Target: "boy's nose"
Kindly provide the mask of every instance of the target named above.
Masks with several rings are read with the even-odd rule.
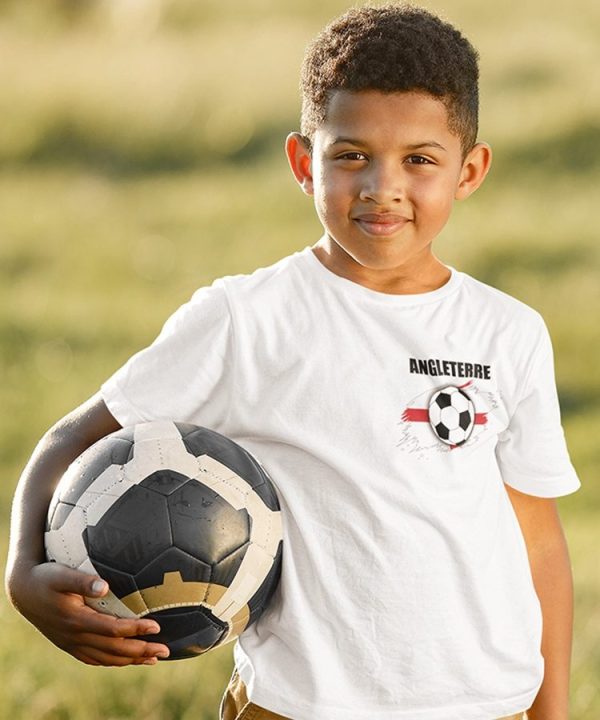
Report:
[[[379,205],[384,205],[390,203],[396,203],[401,201],[405,195],[401,174],[396,167],[387,166],[383,164],[373,164],[363,177],[363,182],[360,193],[360,200],[365,201],[372,201]]]

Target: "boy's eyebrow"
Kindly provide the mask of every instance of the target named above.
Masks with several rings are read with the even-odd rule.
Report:
[[[445,151],[447,149],[436,141],[426,141],[426,142],[409,145],[408,144],[407,149],[414,150],[423,149],[421,148],[431,147]]]
[[[430,147],[442,150],[443,152],[448,150],[438,142],[432,140],[419,143],[407,145],[405,149],[413,151],[425,148]],[[343,136],[335,137],[330,144],[332,146],[338,144],[350,144],[359,146],[367,144],[360,140]]]
[[[335,138],[331,141],[330,145],[343,144],[363,145],[364,143],[357,139],[350,138],[348,137],[340,136]]]

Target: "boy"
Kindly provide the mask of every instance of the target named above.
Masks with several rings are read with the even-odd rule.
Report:
[[[14,604],[57,645],[87,663],[104,665],[153,664],[168,652],[164,646],[132,637],[157,631],[152,621],[113,619],[84,606],[82,595],[100,596],[108,590],[101,580],[43,562],[42,527],[52,488],[68,463],[94,441],[121,426],[163,417],[212,427],[244,445],[262,461],[278,487],[285,527],[283,570],[277,599],[234,647],[236,668],[221,707],[221,718],[292,718],[296,720],[488,720],[520,717],[529,707],[529,720],[567,720],[572,603],[570,564],[554,498],[576,491],[580,484],[569,459],[560,422],[549,336],[539,313],[437,260],[431,244],[447,222],[454,200],[469,197],[484,180],[491,161],[490,147],[477,141],[477,54],[458,31],[423,9],[393,4],[352,10],[328,26],[307,51],[302,72],[302,132],[289,135],[286,148],[293,174],[305,193],[312,196],[325,233],[316,244],[250,275],[223,278],[200,291],[169,320],[153,345],[137,355],[103,385],[101,392],[52,428],[38,445],[21,479],[15,501],[8,585]]]

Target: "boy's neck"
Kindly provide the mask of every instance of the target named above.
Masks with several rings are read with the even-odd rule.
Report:
[[[312,251],[323,266],[335,274],[368,288],[382,293],[402,295],[407,294],[419,294],[437,290],[448,282],[451,276],[451,271],[433,255],[430,248],[401,266],[388,269],[375,269],[363,266],[357,262],[326,235],[312,247]]]

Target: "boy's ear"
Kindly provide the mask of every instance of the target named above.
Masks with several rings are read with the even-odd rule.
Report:
[[[298,183],[307,195],[313,195],[312,158],[311,151],[308,145],[306,138],[298,132],[293,132],[287,136],[285,148],[287,157],[292,171]]]
[[[478,142],[467,155],[463,163],[455,196],[456,200],[463,200],[470,196],[483,182],[490,168],[492,159],[492,152],[491,148],[487,143]]]

